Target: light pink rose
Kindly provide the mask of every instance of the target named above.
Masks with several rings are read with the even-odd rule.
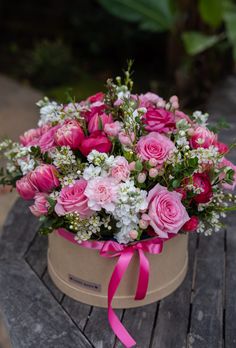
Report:
[[[225,158],[222,158],[222,159],[219,165],[220,168],[225,167],[230,167],[233,171],[234,169],[234,182],[232,184],[224,183],[223,182],[222,186],[224,189],[233,191],[235,189],[236,185],[236,164],[235,166],[232,162]],[[220,180],[223,180],[225,176],[225,173],[221,173],[220,176]]]
[[[54,136],[56,132],[60,126],[61,125],[56,125],[48,130],[43,134],[39,140],[38,145],[43,153],[48,151],[56,146],[55,139],[54,141]]]
[[[216,142],[217,138],[217,136],[207,128],[202,126],[198,126],[194,131],[194,133],[192,136],[190,140],[190,146],[195,149],[200,147],[204,148],[208,148]]]
[[[84,138],[84,134],[82,129],[78,122],[75,120],[68,120],[59,128],[58,128],[54,135],[55,143],[60,146],[68,146],[72,149],[74,150],[78,149],[80,145]]]
[[[57,169],[52,165],[48,164],[43,164],[39,166],[36,169],[30,173],[30,179],[34,186],[41,192],[49,192],[60,185],[60,182],[59,182]]]
[[[163,133],[167,133],[168,132],[175,127],[175,123],[174,114],[171,112],[163,108],[154,108],[152,107],[147,110],[142,119],[142,121],[145,125],[145,129],[149,131],[154,131]]]
[[[103,130],[106,124],[109,124],[113,122],[112,115],[110,114],[108,115],[104,113],[100,114],[100,116],[97,112],[93,117],[92,116],[88,124],[88,131],[91,133],[95,131],[102,130]],[[103,129],[100,129],[100,125],[101,127]]]
[[[114,162],[110,171],[110,174],[117,183],[122,182],[120,181],[125,181],[129,178],[130,174],[129,164],[127,160],[123,157],[121,156],[117,156],[114,161]]]
[[[110,123],[106,123],[104,127],[104,132],[109,136],[117,136],[121,129],[121,126],[119,121],[117,121]]]
[[[84,139],[80,145],[79,149],[81,153],[85,156],[89,156],[88,155],[92,150],[96,150],[103,153],[107,153],[111,151],[112,147],[112,143],[104,133],[100,131],[96,131],[94,132]]]
[[[105,177],[105,178],[101,177],[97,177],[89,181],[87,186],[85,190],[85,194],[88,198],[88,206],[94,211],[100,211],[103,207],[107,212],[111,212],[114,211],[115,207],[115,203],[117,198],[117,184],[114,179]]]
[[[155,105],[156,106],[164,107],[165,105],[165,101],[160,97],[154,93],[150,92],[147,92],[147,93],[139,95],[138,98],[140,105],[138,106],[143,107],[150,107]]]
[[[91,216],[93,212],[89,209],[88,204],[88,199],[85,195],[84,193],[87,186],[87,181],[83,179],[81,179],[76,181],[75,182],[72,186],[66,186],[62,189],[58,198],[57,199],[57,203],[55,207],[55,211],[57,215],[61,216],[66,214],[75,212],[79,214],[81,218],[86,218]]]
[[[176,122],[180,121],[180,120],[184,119],[189,123],[192,125],[195,123],[190,119],[190,117],[188,115],[183,112],[179,110],[176,110],[175,112],[175,116]]]
[[[120,141],[122,145],[129,146],[131,146],[135,139],[135,135],[132,131],[130,134],[128,134],[125,132],[121,132],[118,134],[119,140]]]
[[[156,234],[162,238],[168,238],[169,233],[177,234],[182,227],[189,219],[188,213],[184,207],[181,202],[181,195],[175,191],[171,192],[164,187],[158,184],[149,192],[147,199],[149,204],[147,213],[150,219],[149,223],[152,228]]]
[[[43,193],[36,193],[35,197],[34,198],[35,200],[33,205],[28,208],[31,210],[32,214],[36,216],[37,217],[41,217],[39,216],[46,215],[48,212],[49,207],[49,203],[47,200],[47,195]]]
[[[27,175],[16,181],[16,187],[17,191],[19,194],[23,199],[28,200],[33,199],[35,195],[38,190],[37,189],[33,184],[30,179],[30,175],[28,173]]]
[[[166,136],[155,132],[152,132],[147,135],[142,137],[141,137],[137,145],[137,151],[141,158],[143,160],[147,161],[151,159],[156,159],[157,163],[158,166],[162,166],[163,164],[168,158],[170,154],[175,148],[175,146],[173,142]]]
[[[31,129],[27,131],[22,135],[20,137],[20,143],[24,146],[31,146],[36,145],[43,133],[43,131],[42,127],[39,128]]]

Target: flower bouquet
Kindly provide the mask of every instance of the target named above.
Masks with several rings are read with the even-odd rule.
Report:
[[[133,83],[129,67],[123,78],[108,79],[106,93],[98,93],[81,102],[71,101],[66,104],[59,104],[46,98],[37,103],[40,109],[38,128],[28,130],[21,136],[19,144],[7,139],[0,144],[0,150],[7,160],[6,168],[1,171],[1,183],[15,186],[21,198],[34,201],[29,210],[41,221],[40,232],[49,235],[48,267],[51,277],[60,289],[73,298],[92,305],[107,306],[109,321],[115,333],[128,348],[136,343],[122,325],[112,308],[112,303],[116,307],[132,307],[153,302],[171,293],[183,281],[187,268],[187,235],[194,232],[209,235],[220,230],[226,210],[233,210],[235,198],[230,191],[236,186],[236,167],[225,157],[230,149],[226,144],[219,142],[217,134],[207,125],[208,115],[198,111],[189,116],[180,110],[178,98],[174,95],[167,101],[152,93],[137,95],[132,92]]]

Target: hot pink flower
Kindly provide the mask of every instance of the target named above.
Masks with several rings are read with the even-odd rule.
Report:
[[[34,186],[41,192],[49,192],[55,188],[59,186],[60,183],[58,177],[58,173],[56,169],[53,165],[47,164],[43,164],[39,166],[34,170],[34,171],[30,173],[30,179]]]
[[[103,92],[99,92],[91,96],[87,99],[90,103],[95,103],[93,102],[101,101],[99,102],[103,101],[104,97],[104,93]]]
[[[34,128],[36,129],[31,129],[27,131],[22,135],[20,137],[20,143],[24,146],[29,146],[36,145],[38,141],[42,135],[43,133],[43,129],[41,128]]]
[[[86,218],[91,216],[93,212],[89,209],[88,204],[88,199],[85,195],[84,193],[87,186],[87,181],[83,179],[80,179],[75,182],[72,186],[67,186],[63,188],[62,189],[58,198],[57,199],[57,203],[55,207],[55,212],[60,216],[70,213],[74,212],[78,213],[81,217],[82,218]]]
[[[102,177],[97,177],[97,178],[90,180],[85,190],[85,194],[88,198],[88,206],[94,211],[100,211],[103,207],[107,212],[111,212],[114,211],[115,207],[115,203],[117,196],[117,184],[112,178]]]
[[[140,156],[143,160],[147,161],[151,159],[156,159],[159,166],[163,164],[168,158],[171,152],[175,149],[175,145],[174,144],[169,138],[165,136],[155,132],[152,132],[147,135],[142,137],[141,137],[137,145],[137,151]]]
[[[214,146],[217,147],[220,154],[227,154],[225,153],[229,152],[229,148],[227,144],[220,142],[216,141],[216,143],[214,143]]]
[[[163,238],[168,238],[168,233],[172,233],[177,234],[182,227],[189,219],[188,213],[184,207],[181,202],[181,195],[175,191],[171,192],[164,187],[158,184],[149,192],[147,199],[149,204],[147,213],[150,219],[149,223],[157,235]]]
[[[181,121],[179,120],[185,119],[186,121],[192,125],[195,123],[190,119],[190,117],[188,115],[183,112],[179,110],[176,110],[175,113],[175,118],[176,122]]]
[[[36,193],[35,197],[34,198],[35,200],[33,205],[29,207],[32,213],[33,214],[37,217],[39,217],[48,213],[49,206],[49,202],[47,200],[47,195],[43,193]]]
[[[198,126],[194,131],[194,133],[190,140],[190,146],[195,149],[200,147],[204,148],[208,148],[215,143],[217,139],[216,135],[207,128],[206,127]]]
[[[170,130],[174,128],[175,124],[174,115],[173,113],[163,108],[155,109],[157,108],[149,108],[145,114],[144,115],[142,120],[145,125],[145,129],[149,131],[153,131],[165,133],[170,131]]]
[[[117,136],[121,129],[121,126],[119,121],[117,121],[110,123],[106,123],[104,127],[104,132],[109,136]]]
[[[110,175],[113,177],[116,182],[126,181],[129,177],[130,173],[129,164],[127,160],[123,157],[121,156],[117,156],[114,161],[114,162],[110,171]]]
[[[199,188],[203,191],[192,198],[198,203],[205,203],[209,202],[212,197],[213,194],[212,187],[209,177],[206,173],[195,173],[193,176],[193,185],[197,188]]]
[[[112,115],[110,114],[108,115],[104,113],[100,114],[95,114],[90,120],[88,124],[88,131],[91,133],[95,131],[99,130],[103,130],[106,125],[106,124],[110,124],[113,122]],[[100,125],[103,128],[101,129],[100,129]]]
[[[182,229],[187,232],[194,232],[197,228],[199,224],[199,218],[196,216],[191,216],[191,218],[183,225]]]
[[[160,106],[162,106],[162,108],[165,104],[164,100],[160,97],[154,93],[150,92],[147,92],[147,93],[139,95],[138,98],[141,107],[148,107],[159,104],[160,102]]]
[[[230,161],[225,158],[222,158],[222,159],[219,166],[220,168],[225,167],[230,167],[233,171],[234,169],[234,182],[232,184],[224,183],[222,185],[223,188],[227,190],[234,190],[236,186],[236,165],[235,165]],[[221,173],[220,176],[220,180],[223,180],[225,176],[225,173]]]
[[[104,113],[107,107],[103,102],[97,101],[90,105],[89,110],[82,112],[82,114],[85,118],[88,123],[92,117],[97,114],[101,114]]]
[[[16,188],[19,194],[23,199],[28,200],[32,199],[35,195],[38,190],[37,189],[33,184],[30,179],[30,175],[28,173],[27,175],[16,181]]]
[[[87,156],[92,150],[96,150],[103,153],[109,153],[112,148],[112,144],[111,142],[104,133],[100,131],[95,131],[97,132],[94,132],[84,139],[80,145],[79,149],[84,156]]]
[[[135,134],[133,132],[129,134],[128,134],[124,132],[121,132],[118,134],[119,140],[120,141],[122,145],[129,146],[131,146],[135,139]]]
[[[55,141],[57,145],[64,146],[68,146],[72,149],[75,150],[79,148],[79,146],[84,138],[84,134],[82,129],[79,124],[76,120],[67,120],[61,127],[56,130],[54,137]]]
[[[43,134],[39,140],[38,144],[42,152],[46,152],[50,150],[51,149],[56,146],[55,139],[54,141],[54,136],[56,132],[60,126],[61,125],[56,125],[48,130]]]

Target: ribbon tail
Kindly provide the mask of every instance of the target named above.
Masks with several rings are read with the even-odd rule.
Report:
[[[145,298],[148,287],[149,277],[149,268],[150,270],[149,262],[143,250],[142,249],[138,249],[139,255],[139,264],[140,262],[139,269],[139,275],[137,287],[136,291],[135,300],[141,300]]]
[[[122,278],[126,271],[131,260],[133,256],[134,251],[128,250],[121,254],[118,260],[110,280],[108,290],[108,319],[111,327],[113,331],[126,348],[130,348],[136,345],[135,341],[125,328],[115,313],[112,307],[112,301],[118,287]]]

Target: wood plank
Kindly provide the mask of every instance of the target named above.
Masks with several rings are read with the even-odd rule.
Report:
[[[195,289],[194,290],[192,307],[190,331],[188,343],[191,348],[223,348],[223,315],[224,293],[224,264],[225,260],[224,245],[224,231],[214,234],[210,237],[201,236],[199,246],[197,253],[197,263]]]
[[[224,332],[225,340],[225,348],[236,347],[236,290],[235,292],[236,286],[236,271],[235,267],[236,263],[236,217],[235,213],[231,213],[228,217],[228,224],[226,238],[227,243],[226,244],[227,248],[226,257],[226,274],[225,297],[225,334]]]
[[[86,324],[89,319],[90,312],[92,311],[92,307],[89,305],[84,304],[80,302],[76,301],[71,298],[67,296],[65,296],[61,304],[62,306],[76,324],[82,331],[85,329]]]
[[[142,348],[149,347],[151,338],[152,331],[155,320],[156,312],[157,312],[158,302],[138,308],[134,308],[125,310],[122,322],[125,327],[135,340],[137,343],[136,348]],[[117,348],[121,348],[124,346],[117,340],[115,347]]]
[[[42,277],[43,273],[44,273],[47,266],[47,250],[48,240],[46,236],[41,236],[37,234],[25,257],[26,260],[39,277]]]
[[[31,203],[23,201],[22,199],[17,200],[9,214],[3,227],[3,232],[0,241],[1,245],[1,249],[0,258],[9,258],[11,254],[14,259],[18,257],[22,257],[26,252],[29,246],[29,244],[33,239],[39,226],[39,222],[34,215],[30,212],[28,208]]]
[[[114,335],[112,330],[109,325],[107,315],[107,309],[103,308],[93,307],[92,312],[85,328],[84,332],[86,336],[94,346],[96,348],[110,348],[114,346],[115,342],[115,335]],[[116,312],[119,318],[121,318],[123,311],[124,310],[116,310]]]
[[[187,275],[184,281],[178,289],[171,295],[167,297],[160,302],[156,325],[153,334],[151,347],[156,348],[179,348],[186,347],[187,339],[187,334],[189,322],[190,304],[194,271],[194,263],[196,250],[197,238],[196,234],[189,235],[189,267]]]
[[[91,348],[92,346],[53,297],[46,287],[42,283],[26,262],[17,260],[5,261],[0,264],[0,304],[12,342],[13,348],[30,348],[34,347],[61,348]]]

